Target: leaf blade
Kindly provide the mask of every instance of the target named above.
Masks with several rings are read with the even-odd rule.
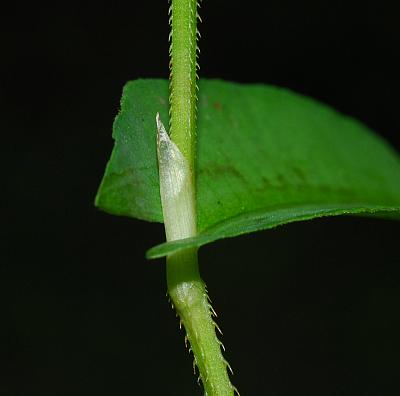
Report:
[[[146,253],[146,258],[151,259],[155,259],[163,257],[179,250],[191,247],[199,247],[218,240],[238,236],[245,234],[273,228],[286,224],[324,217],[344,215],[372,215],[386,218],[386,215],[400,212],[400,207],[395,207],[391,208],[374,206],[350,207],[334,205],[330,206],[328,205],[324,207],[315,207],[311,208],[303,207],[296,207],[296,213],[290,213],[294,208],[281,209],[276,211],[272,211],[268,213],[264,213],[260,216],[256,214],[249,214],[250,219],[235,219],[234,223],[239,222],[240,226],[232,226],[232,224],[221,232],[206,232],[194,238],[188,238],[177,241],[167,242],[160,244],[149,249]],[[400,215],[391,218],[396,218],[400,220]]]
[[[149,258],[164,255],[184,246],[199,246],[224,237],[230,237],[287,223],[327,215],[384,213],[398,219],[400,204],[400,159],[390,146],[359,122],[340,114],[323,104],[281,88],[257,85],[243,85],[215,80],[201,80],[200,85],[198,131],[197,186],[197,205],[199,237],[184,241],[166,244],[149,251]],[[168,117],[168,82],[161,80],[140,80],[126,84],[121,111],[114,124],[115,147],[96,200],[96,205],[110,212],[153,221],[162,221],[157,171],[154,115],[158,111],[165,122]]]

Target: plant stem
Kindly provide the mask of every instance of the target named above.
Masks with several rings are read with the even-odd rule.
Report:
[[[200,277],[197,262],[197,252],[194,248],[172,254],[167,259],[167,277],[169,294],[186,332],[194,357],[194,368],[196,364],[207,396],[230,396],[234,394],[234,388],[231,384],[227,372],[227,363],[221,354],[220,343],[215,332],[215,324],[211,316],[211,308],[204,283]]]
[[[190,169],[194,169],[195,148],[196,136],[196,107],[197,103],[196,90],[196,79],[197,19],[197,0],[173,0],[170,9],[171,38],[170,53],[170,134],[172,139],[181,151],[184,157],[188,160]]]
[[[190,237],[196,235],[195,181],[196,103],[197,64],[196,60],[197,42],[197,0],[172,0],[170,21],[172,42],[170,49],[171,65],[170,88],[170,139],[157,115],[160,190],[167,241]],[[185,338],[189,341],[194,357],[194,368],[196,364],[207,396],[233,396],[235,389],[231,384],[227,371],[228,364],[221,354],[221,344],[216,335],[215,329],[218,328],[211,316],[214,312],[209,302],[205,285],[200,276],[197,258],[197,249],[187,249],[167,256],[167,276],[168,292],[187,334]]]

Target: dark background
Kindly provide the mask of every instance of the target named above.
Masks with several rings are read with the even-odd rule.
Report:
[[[202,395],[192,375],[191,359],[185,350],[177,319],[167,303],[164,261],[145,262],[144,251],[164,239],[162,226],[103,214],[93,207],[93,199],[112,148],[111,126],[118,109],[122,85],[131,78],[168,76],[167,2],[142,0],[125,5],[115,2],[88,4],[17,5],[14,10],[1,11],[0,105],[3,215],[1,233],[0,294],[1,313],[0,342],[0,396],[141,395]],[[400,307],[399,223],[374,219],[342,217],[299,223],[269,231],[219,242],[200,249],[201,268],[225,334],[226,356],[236,372],[233,381],[243,395],[295,396],[300,395],[399,395],[400,349]],[[396,1],[297,1],[279,0],[234,2],[205,0],[202,7],[201,76],[222,78],[242,82],[275,83],[314,97],[366,122],[400,151],[399,87],[400,10]]]

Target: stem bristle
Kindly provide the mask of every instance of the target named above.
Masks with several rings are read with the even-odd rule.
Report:
[[[237,394],[237,396],[240,396],[240,394],[238,390],[235,386],[232,385],[232,390],[235,391],[233,392]]]
[[[214,327],[218,330],[221,335],[223,336],[223,332],[222,331],[218,325],[214,320],[213,323]]]

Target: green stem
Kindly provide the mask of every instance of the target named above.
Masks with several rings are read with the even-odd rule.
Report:
[[[190,169],[194,169],[195,148],[196,136],[196,105],[197,101],[196,92],[196,80],[197,18],[197,0],[172,0],[172,4],[170,10],[171,36],[172,40],[170,48],[170,65],[171,69],[170,78],[170,133],[171,137],[189,163]]]
[[[235,389],[231,384],[227,372],[227,363],[221,354],[221,344],[216,335],[214,322],[211,315],[212,310],[204,283],[200,277],[197,262],[197,252],[194,248],[173,254],[167,258],[167,277],[169,294],[186,332],[194,357],[194,365],[197,365],[206,395],[211,396],[232,396]]]
[[[157,115],[160,189],[167,240],[172,240],[190,237],[196,235],[195,184],[194,176],[196,131],[196,87],[197,76],[196,72],[197,30],[197,0],[172,0],[171,11],[171,35],[172,41],[170,49],[171,63],[170,90],[170,139]],[[233,396],[235,389],[231,384],[227,371],[228,364],[222,356],[221,344],[217,337],[215,329],[218,328],[212,317],[213,310],[209,302],[205,285],[200,276],[196,249],[188,249],[167,256],[167,279],[169,295],[184,327],[194,356],[194,363],[197,367],[207,396]]]

